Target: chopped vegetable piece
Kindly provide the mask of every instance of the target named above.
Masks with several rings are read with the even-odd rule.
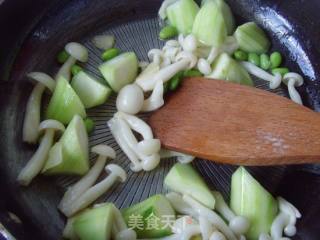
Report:
[[[198,5],[192,0],[179,0],[167,7],[167,14],[170,24],[171,25],[175,27],[178,31],[178,32],[183,34],[186,35],[190,33],[191,33],[193,24],[199,9]]]
[[[46,119],[54,119],[59,121],[64,124],[68,124],[76,114],[77,114],[84,118],[86,114],[84,106],[79,97],[64,77],[60,77],[57,81],[55,89],[48,106],[46,113]]]
[[[164,83],[164,93],[166,93],[170,90],[169,87],[169,81],[168,81]]]
[[[79,72],[83,71],[83,68],[78,65],[76,65],[76,64],[71,67],[71,72],[73,76],[77,75]]]
[[[228,54],[224,53],[223,53],[215,60],[212,66],[212,73],[207,77],[210,78],[224,80],[244,85],[253,86],[253,83],[251,78],[247,71],[235,60],[231,58]]]
[[[199,174],[196,172],[190,164],[186,164],[176,163],[171,169],[165,178],[164,182],[167,187],[172,190],[184,194],[188,194],[201,203],[210,208],[213,209],[215,205],[215,199],[210,190]]]
[[[135,227],[133,230],[135,230],[137,234],[138,238],[158,238],[166,236],[172,234],[171,227],[167,225],[162,221],[165,216],[175,216],[175,213],[170,203],[165,196],[159,194],[151,197],[145,200],[122,211],[123,216],[129,228],[131,227]],[[143,225],[142,229],[138,229],[137,226],[130,226],[130,218],[137,216],[143,216]],[[159,227],[155,228],[148,229],[148,219],[159,219],[157,222]]]
[[[248,22],[238,27],[236,31],[235,32],[235,36],[241,50],[248,52],[260,54],[265,53],[269,50],[270,44],[270,43],[266,35],[262,29],[253,22]]]
[[[271,67],[271,69],[277,68],[281,65],[282,61],[282,57],[280,53],[278,52],[273,52],[270,57]]]
[[[274,76],[276,73],[282,74],[281,75],[282,77],[286,74],[290,72],[288,68],[283,67],[281,68],[275,68],[271,70],[273,71],[271,71]]]
[[[214,0],[220,7],[227,29],[227,33],[228,35],[232,35],[235,29],[235,21],[231,10],[227,3],[223,0]]]
[[[247,61],[248,59],[248,54],[245,52],[241,50],[238,50],[234,52],[234,58],[239,61]]]
[[[58,63],[63,64],[67,61],[70,55],[64,50],[63,50],[59,52],[57,56],[57,59]]]
[[[111,233],[113,222],[113,211],[114,205],[110,203],[105,204],[101,205],[86,210],[79,214],[75,216],[72,224],[73,230],[80,240],[107,240],[111,239]]]
[[[162,28],[159,34],[159,38],[163,40],[167,39],[172,38],[178,35],[178,32],[176,28],[172,26],[164,26],[166,27]]]
[[[107,61],[108,61],[114,58],[120,54],[120,50],[116,48],[110,48],[112,49],[108,49],[104,52],[103,52],[101,56],[102,60]]]
[[[82,175],[86,173],[89,169],[88,154],[88,138],[85,126],[81,117],[76,114],[66,129],[60,140],[50,150],[48,159],[42,171],[45,175],[62,174],[71,174]]]
[[[218,47],[223,44],[227,36],[227,28],[221,8],[221,6],[215,1],[207,1],[201,8],[195,19],[193,27],[192,32],[197,39],[205,45]]]
[[[260,67],[260,58],[258,54],[254,53],[249,53],[248,57],[248,61],[254,64],[255,65]]]
[[[259,238],[260,233],[268,233],[270,229],[272,223],[277,214],[278,208],[277,201],[273,197],[268,191],[264,189],[262,185],[250,175],[244,167],[239,167],[236,172],[232,174],[231,190],[230,205],[235,214],[246,217],[250,222],[250,228],[246,236],[247,236],[249,240],[255,240]]]
[[[128,84],[133,82],[135,79],[137,75],[138,69],[138,61],[136,56],[134,52],[128,52],[126,53],[120,54],[120,55],[100,65],[99,69],[107,82],[115,92],[119,92],[121,88]]]
[[[199,70],[195,69],[189,69],[191,70],[187,70],[183,72],[183,77],[202,77],[203,75]]]
[[[73,81],[72,79],[71,85],[80,98],[85,107],[88,108],[94,107],[102,104],[105,103],[108,98],[112,92],[112,90],[99,82],[93,77],[83,71],[81,71],[81,72],[74,76]]]
[[[85,118],[87,119],[84,119],[85,128],[86,128],[88,134],[92,133],[95,127],[95,125],[94,121],[90,118]]]
[[[265,70],[268,70],[270,68],[271,64],[269,56],[266,54],[261,54],[260,57],[260,67]]]

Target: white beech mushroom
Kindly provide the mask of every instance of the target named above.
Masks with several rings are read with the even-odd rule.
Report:
[[[290,98],[295,102],[298,104],[302,105],[302,100],[300,95],[296,89],[295,88],[295,87],[299,87],[303,85],[304,81],[301,75],[291,72],[286,74],[285,74],[282,81],[287,85]]]
[[[160,67],[163,68],[170,65],[171,64],[171,60],[170,57],[163,56],[162,63],[161,61]]]
[[[198,61],[197,56],[190,52],[186,51],[180,51],[182,52],[178,53],[175,59],[175,61],[187,60],[189,61],[189,65],[187,69],[191,69],[195,67],[196,66]]]
[[[183,200],[185,200],[198,214],[200,216],[204,217],[213,224],[214,228],[215,227],[225,236],[230,240],[237,240],[237,238],[231,229],[229,228],[221,217],[213,211],[204,206],[190,196],[186,195],[183,195]]]
[[[115,37],[112,35],[98,35],[94,37],[93,37],[92,41],[95,47],[105,51],[113,47],[115,42]]]
[[[272,224],[271,229],[271,237],[274,239],[281,238],[283,233],[284,232],[287,236],[291,237],[295,235],[296,233],[296,228],[295,226],[297,218],[301,218],[301,213],[290,203],[284,199],[280,197],[278,197],[279,208],[280,212],[275,219]]]
[[[177,157],[177,160],[181,163],[189,163],[193,161],[195,157],[190,155],[178,152],[165,149],[161,149],[160,152],[160,158],[166,158]]]
[[[127,225],[121,213],[118,208],[114,207],[113,208],[113,217],[114,221],[112,227],[112,235],[114,240],[135,240],[137,239],[137,235],[135,231],[132,229],[127,227]]]
[[[171,192],[167,194],[166,193],[166,197],[172,206],[175,211],[181,214],[189,215],[195,217],[195,218],[199,216],[198,215],[196,211],[187,203],[184,201],[181,195],[175,192]]]
[[[216,211],[222,216],[229,222],[229,226],[235,234],[239,235],[243,235],[244,234],[249,230],[250,224],[248,220],[245,217],[241,216],[236,216],[228,206],[220,192],[216,191],[211,191],[214,196],[216,200],[215,207]]]
[[[105,179],[95,185],[91,187],[86,191],[76,200],[66,209],[65,209],[63,213],[68,217],[72,216],[73,215],[77,212],[85,208],[95,201],[96,200],[106,192],[118,181],[123,182],[127,179],[127,175],[124,169],[119,166],[115,164],[110,164],[105,167],[105,170],[110,173],[109,174]]]
[[[163,57],[163,53],[162,50],[158,49],[151,49],[150,51],[149,49],[148,56],[149,60],[154,63],[158,65],[160,65],[162,61]]]
[[[135,81],[135,83],[141,87],[142,83],[143,85],[145,81],[146,82],[150,81],[157,72],[159,72],[160,68],[161,67],[157,64],[153,62],[152,62],[139,74]],[[153,88],[149,89],[152,90]],[[143,90],[145,91],[144,88]]]
[[[23,141],[30,143],[36,143],[38,139],[39,133],[38,129],[39,127],[40,121],[41,101],[45,88],[48,88],[52,93],[55,87],[55,81],[48,75],[44,73],[40,72],[32,72],[28,74],[27,73],[27,77],[37,82],[38,82],[35,86],[28,100],[23,124]]]
[[[155,86],[158,81],[162,81],[164,83],[168,81],[177,73],[183,70],[186,70],[190,65],[190,59],[185,58],[165,67],[156,72],[152,74],[150,78],[142,78],[138,79],[137,77],[136,83],[145,91],[149,91],[153,90]]]
[[[190,34],[186,36],[183,41],[182,46],[182,47],[184,51],[193,52],[197,49],[198,45],[198,44],[197,40],[195,36],[191,34]]]
[[[130,169],[135,172],[141,171],[142,170],[142,166],[140,161],[139,161],[138,157],[131,149],[124,138],[120,131],[119,120],[119,118],[115,117],[112,118],[112,119],[108,121],[108,125],[110,129],[113,136],[120,147],[129,159],[131,162]]]
[[[17,179],[20,185],[24,185],[25,186],[29,184],[35,176],[39,174],[43,167],[47,159],[49,151],[53,143],[54,137],[54,132],[57,130],[62,132],[66,129],[63,124],[55,120],[46,120],[41,122],[39,126],[39,131],[40,133],[44,131],[44,135],[41,140],[38,148],[32,157],[28,162],[26,166],[22,169]]]
[[[143,105],[141,110],[144,112],[148,112],[157,110],[158,109],[164,105],[164,98],[163,100],[164,90],[163,83],[162,81],[158,81],[155,86],[155,87],[152,92],[152,93],[148,99],[144,100]]]
[[[63,64],[56,75],[56,79],[57,79],[62,76],[63,77],[68,81],[70,81],[71,75],[71,67],[75,64],[77,60],[81,62],[87,62],[88,60],[88,51],[82,44],[74,42],[71,42],[65,45],[65,51],[70,55],[66,62]]]
[[[84,176],[76,183],[67,190],[59,204],[58,208],[63,212],[86,191],[96,182],[98,178],[105,166],[106,162],[108,158],[113,159],[115,159],[116,155],[115,151],[110,147],[106,145],[102,144],[101,144],[93,147],[92,146],[91,152],[98,154],[97,160],[88,173]]]
[[[116,104],[117,110],[120,111],[130,114],[136,114],[142,110],[144,103],[144,95],[142,89],[136,84],[129,84],[122,88],[119,93],[117,97]]]
[[[198,70],[204,75],[206,76],[210,74],[212,71],[212,69],[209,63],[206,59],[202,58],[201,57],[198,61],[197,66]]]
[[[251,74],[261,79],[269,82],[269,88],[271,89],[275,89],[279,87],[282,79],[281,74],[277,73],[274,75],[271,74],[258,67],[252,63],[250,62],[243,61],[242,63],[241,61],[242,66]]]
[[[202,240],[209,240],[210,238],[210,237],[214,231],[214,228],[212,224],[205,218],[201,216],[199,218],[200,231],[201,231]]]
[[[159,139],[149,139],[147,140],[143,140],[139,142],[138,141],[137,147],[138,151],[146,155],[150,155],[156,152],[159,152],[161,148],[161,143]]]
[[[210,237],[209,240],[227,240],[225,236],[219,231],[214,231]]]

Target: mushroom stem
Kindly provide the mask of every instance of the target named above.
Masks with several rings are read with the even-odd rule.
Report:
[[[281,83],[282,78],[280,74],[278,73],[274,75],[272,75],[269,73],[258,67],[252,63],[244,61],[240,63],[242,64],[242,66],[251,74],[261,79],[269,82],[269,88],[271,89],[275,89],[279,87]]]
[[[112,231],[113,239],[118,240],[133,240],[137,239],[137,236],[135,231],[127,227],[127,226],[120,211],[115,207],[113,209],[114,218],[114,222],[112,227]]]
[[[87,174],[83,177],[75,184],[67,190],[67,191],[64,195],[58,207],[62,212],[65,212],[68,207],[75,201],[86,191],[95,183],[102,171],[106,163],[107,157],[103,156],[99,156],[94,165]]]
[[[202,238],[202,240],[209,240],[210,236],[211,236],[214,230],[214,228],[210,222],[205,218],[200,216],[199,218],[199,222]]]
[[[121,177],[121,181],[124,181],[126,177],[126,174],[124,170],[120,167],[114,164],[110,164],[105,168],[110,170],[111,171],[109,175],[103,180],[95,185],[91,187],[84,193],[75,201],[73,203],[70,207],[64,210],[64,214],[68,217],[72,216],[73,215],[77,212],[87,207],[88,206],[101,196],[113,186],[117,180]]]
[[[132,163],[130,167],[132,171],[133,171],[137,172],[142,170],[142,166],[139,160],[137,155],[133,152],[124,138],[120,130],[119,122],[119,118],[113,117],[112,119],[108,121],[108,125],[110,129],[113,136],[120,147]]]
[[[282,212],[280,212],[276,218],[274,220],[271,226],[271,235],[272,239],[279,239],[282,237],[284,228],[289,224],[289,216],[286,214]]]
[[[144,100],[144,102],[141,110],[144,112],[148,112],[156,110],[164,105],[164,100],[163,98],[164,90],[162,81],[158,81],[155,86],[151,95],[148,99]]]
[[[75,64],[77,60],[74,57],[70,56],[67,60],[61,67],[56,75],[55,79],[57,80],[58,79],[61,77],[63,77],[68,81],[70,81],[71,77],[71,67]]]
[[[181,60],[165,67],[161,69],[157,72],[149,79],[144,79],[135,82],[145,91],[149,91],[153,90],[157,82],[160,81],[164,83],[171,79],[175,74],[182,70],[183,70],[187,69],[190,63],[190,60],[184,59]]]
[[[295,80],[291,78],[288,82],[288,91],[289,95],[292,100],[293,101],[298,104],[302,105],[302,100],[300,95],[296,89],[295,86]]]
[[[229,207],[224,200],[223,197],[220,192],[216,191],[212,191],[212,195],[213,194],[216,201],[215,205],[215,209],[218,213],[222,215],[222,217],[226,219],[229,223],[233,218],[237,217],[236,216]]]
[[[177,157],[177,159],[179,162],[184,164],[189,163],[193,161],[195,157],[187,154],[182,153],[169,150],[165,149],[161,149],[159,155],[160,153],[160,158],[166,158]]]
[[[39,174],[45,163],[47,159],[48,154],[53,142],[54,134],[54,130],[52,129],[48,129],[41,140],[40,144],[37,150],[27,164],[22,170],[19,175],[17,179],[20,185],[24,185],[25,186],[29,185],[32,180],[35,176]]]
[[[198,216],[197,212],[187,203],[185,202],[180,194],[173,192],[169,192],[171,193],[166,194],[166,198],[168,199],[172,206],[175,211],[181,214],[188,215],[197,218]]]
[[[215,227],[219,230],[230,240],[237,240],[237,238],[232,231],[226,224],[222,218],[217,214],[204,206],[191,197],[187,195],[183,195],[183,200],[185,200],[198,214],[198,215],[208,219],[208,221],[212,223],[214,227]]]
[[[40,83],[38,83],[34,88],[29,98],[27,103],[26,112],[24,117],[23,130],[23,141],[30,143],[36,143],[38,138],[39,134],[38,128],[40,123],[40,117],[41,101],[43,93],[45,89],[44,85]]]

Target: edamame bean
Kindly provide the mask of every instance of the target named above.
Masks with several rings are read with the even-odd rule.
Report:
[[[173,76],[169,82],[169,87],[170,91],[175,91],[178,87],[180,84],[183,77],[184,72],[182,71],[180,72],[179,72],[174,76]]]
[[[159,38],[163,40],[167,39],[172,38],[178,35],[178,32],[176,28],[172,26],[164,26],[166,27],[162,28],[159,34]]]
[[[204,75],[198,70],[196,69],[192,69],[184,71],[183,76],[186,77],[200,77]]]
[[[256,65],[256,66],[260,66],[260,58],[258,54],[254,53],[249,53],[248,56],[248,61]]]
[[[119,55],[120,51],[120,50],[116,48],[112,48],[110,49],[109,49],[104,52],[103,53],[101,57],[104,61],[106,61],[110,60],[115,57]]]
[[[280,73],[283,77],[286,73],[289,73],[289,69],[285,67],[281,67],[283,68],[275,68],[271,70],[272,74]]]
[[[90,118],[86,118],[85,120],[84,118],[84,123],[88,134],[89,134],[94,130],[95,126],[95,125],[94,121]]]
[[[248,54],[245,52],[241,50],[238,50],[234,52],[234,57],[236,60],[243,61],[247,61],[248,59]]]
[[[271,66],[272,70],[273,68],[277,68],[281,65],[282,61],[282,57],[280,53],[278,52],[273,52],[270,57]]]
[[[80,67],[80,66],[75,64],[75,66],[74,64],[71,68],[71,72],[73,76],[77,75],[79,72],[83,71],[82,67]]]
[[[165,82],[164,85],[164,93],[166,93],[170,90],[169,87],[170,83],[169,85],[170,80],[169,82]]]
[[[57,59],[58,63],[63,64],[66,62],[70,55],[64,50],[63,50],[59,52],[57,56]]]
[[[271,64],[269,56],[266,54],[261,54],[260,57],[260,67],[265,70],[268,70],[270,68]]]

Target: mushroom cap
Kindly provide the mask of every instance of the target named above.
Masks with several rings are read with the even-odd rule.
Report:
[[[214,231],[210,237],[210,240],[226,240],[226,238],[222,233],[218,231]]]
[[[190,34],[184,38],[183,42],[183,46],[182,46],[184,51],[187,51],[192,52],[196,50],[197,48],[197,40],[194,35]]]
[[[129,84],[122,88],[118,94],[116,101],[116,106],[118,110],[129,114],[137,114],[142,108],[144,100],[144,94],[142,89],[136,84]]]
[[[49,120],[45,120],[40,123],[39,126],[39,132],[41,132],[47,129],[51,129],[61,131],[59,132],[64,132],[65,130],[65,126],[60,122],[56,120],[50,119]]]
[[[105,169],[107,171],[118,176],[121,182],[125,182],[127,178],[127,175],[124,169],[118,165],[114,164],[110,164],[106,166]]]
[[[116,157],[116,153],[113,148],[110,147],[104,144],[101,144],[97,145],[91,148],[91,152],[95,153],[101,156],[104,156],[108,158],[115,159]]]
[[[285,74],[282,81],[283,81],[284,84],[288,85],[289,80],[294,79],[295,81],[294,85],[297,87],[299,87],[303,85],[304,81],[301,75],[297,73],[291,72],[286,74]]]
[[[232,230],[234,232],[239,235],[245,234],[249,229],[250,228],[250,224],[246,217],[240,216],[236,216],[229,222],[229,226]]]
[[[138,143],[137,146],[137,150],[146,155],[150,155],[160,151],[161,145],[161,143],[159,139],[146,139],[148,140],[143,140]]]
[[[142,168],[146,171],[150,171],[157,167],[160,161],[160,155],[157,153],[153,154],[151,156],[147,156],[147,157],[143,159],[142,164]]]
[[[40,83],[42,84],[52,92],[54,91],[55,86],[55,82],[53,78],[47,74],[42,72],[31,72],[27,74],[27,77],[34,81],[35,82]]]
[[[71,42],[67,44],[66,43],[65,49],[68,54],[76,59],[81,62],[87,62],[88,60],[88,50],[81,44],[75,42]]]
[[[198,60],[196,56],[190,52],[186,51],[180,51],[182,52],[178,53],[175,59],[176,62],[184,60],[187,60],[189,62],[188,69],[190,69],[194,68],[197,64]]]

